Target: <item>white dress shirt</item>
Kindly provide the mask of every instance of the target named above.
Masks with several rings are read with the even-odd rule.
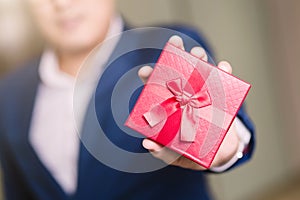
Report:
[[[73,98],[75,82],[75,78],[61,71],[60,70],[54,51],[50,49],[46,49],[42,56],[39,68],[39,73],[41,80],[38,90],[37,96],[33,113],[29,138],[31,144],[39,158],[44,165],[67,194],[71,194],[75,192],[77,187],[79,144],[78,130],[80,129],[81,124],[75,123],[73,105]],[[215,171],[221,171],[225,170],[235,163],[241,155],[240,153],[249,142],[250,138],[250,133],[238,119],[236,124],[241,140],[239,151],[230,161],[223,166],[212,169]],[[123,22],[120,16],[113,18],[106,38],[119,34],[123,28]],[[111,54],[117,42],[107,48],[101,46],[97,55],[101,55],[101,63],[97,66],[103,66]],[[82,117],[89,100],[89,95],[86,95],[81,102],[82,108]]]

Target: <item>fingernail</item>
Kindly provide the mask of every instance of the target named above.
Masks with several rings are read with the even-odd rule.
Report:
[[[180,48],[184,50],[184,46],[183,41],[181,37],[177,35],[173,35],[169,40],[169,42],[176,46],[176,47]]]
[[[140,68],[138,72],[138,75],[141,77],[146,77],[150,75],[152,71],[152,68],[149,66],[145,66],[141,68]]]
[[[220,62],[218,67],[223,70],[229,73],[232,73],[232,70],[230,64],[224,61],[222,61]]]
[[[204,49],[200,47],[195,47],[191,50],[191,54],[193,55],[201,58],[205,56],[205,54],[206,54]]]
[[[151,144],[151,141],[150,141],[146,139],[144,139],[142,143],[142,144],[144,148],[149,150],[153,150],[153,148]]]

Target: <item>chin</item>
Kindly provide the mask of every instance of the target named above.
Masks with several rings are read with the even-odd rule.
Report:
[[[72,38],[67,38],[57,45],[59,48],[60,49],[66,52],[73,53],[83,53],[83,52],[87,53],[93,50],[100,42],[98,42],[98,40],[85,39],[81,37],[79,38],[74,38],[70,37]]]

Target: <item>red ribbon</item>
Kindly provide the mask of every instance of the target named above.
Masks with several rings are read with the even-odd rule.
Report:
[[[174,96],[152,107],[148,112],[143,115],[150,126],[153,127],[165,120],[174,113],[180,109],[181,111],[180,123],[178,122],[172,123],[172,127],[177,124],[180,125],[180,137],[182,141],[189,142],[193,142],[195,139],[198,127],[199,117],[199,109],[207,106],[211,105],[211,99],[208,90],[204,86],[205,82],[202,78],[198,71],[194,69],[187,83],[183,87],[183,82],[181,78],[174,79],[166,82],[166,86],[168,89]]]

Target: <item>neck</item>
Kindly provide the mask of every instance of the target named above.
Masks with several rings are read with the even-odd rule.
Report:
[[[65,53],[57,52],[60,69],[62,71],[74,77],[76,76],[85,58],[88,56],[89,52],[89,51],[87,52],[83,52],[74,54],[70,53]]]

